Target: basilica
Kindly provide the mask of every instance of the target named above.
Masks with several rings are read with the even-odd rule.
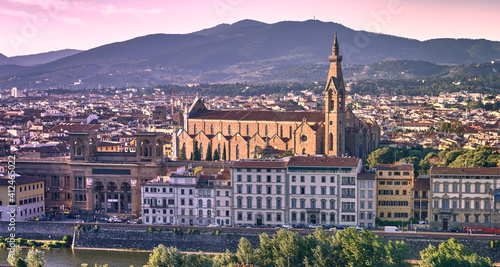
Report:
[[[350,109],[346,107],[346,94],[341,66],[342,56],[339,55],[339,46],[335,35],[331,56],[329,56],[330,65],[327,83],[324,91],[325,97],[325,109],[321,111],[282,112],[274,111],[240,110],[208,110],[201,98],[197,97],[189,108],[184,111],[184,118],[183,129],[179,130],[173,139],[173,157],[180,159],[187,157],[193,152],[195,144],[203,159],[216,150],[223,160],[233,160],[258,157],[261,148],[269,148],[280,153],[288,150],[295,155],[353,156],[365,159],[372,150],[378,148],[380,139],[380,129],[376,122],[366,119],[357,118]],[[207,153],[210,148],[211,152]]]

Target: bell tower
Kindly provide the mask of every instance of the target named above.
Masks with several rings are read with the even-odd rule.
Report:
[[[332,55],[329,57],[330,65],[327,84],[325,88],[325,137],[325,154],[329,156],[340,156],[345,153],[345,141],[346,117],[345,94],[345,90],[341,66],[342,56],[339,55],[339,47],[337,39],[337,35],[336,32],[332,49]]]

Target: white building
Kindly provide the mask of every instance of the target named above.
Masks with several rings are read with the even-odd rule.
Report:
[[[215,222],[222,226],[231,226],[233,221],[232,208],[233,204],[232,197],[231,176],[229,170],[223,171],[216,176],[214,181],[215,195],[215,209],[216,213],[215,218]]]
[[[249,159],[242,159],[233,163],[231,167],[231,175],[233,191],[233,212],[234,224],[266,225],[281,225],[289,220],[285,217],[287,213],[286,210],[287,197],[286,188],[286,166],[287,160],[271,160]]]
[[[371,229],[375,228],[376,206],[376,173],[359,173],[358,176],[357,188],[358,192],[358,225],[364,228]]]
[[[18,98],[19,96],[19,91],[17,87],[13,87],[11,90],[11,96],[15,98]]]

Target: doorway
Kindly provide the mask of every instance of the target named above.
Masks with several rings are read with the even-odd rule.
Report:
[[[256,217],[256,224],[257,226],[261,226],[263,223],[262,224],[263,219],[262,221],[262,216],[261,214],[257,214]]]
[[[315,213],[314,215],[313,213],[310,217],[310,223],[312,224],[316,224],[317,221]]]
[[[448,219],[443,219],[443,230],[448,230]]]

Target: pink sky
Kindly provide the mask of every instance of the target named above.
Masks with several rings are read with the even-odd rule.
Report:
[[[423,40],[442,37],[459,38],[486,39],[500,41],[500,15],[500,1],[496,0],[316,0],[171,0],[30,0],[0,0],[0,53],[9,56],[46,52],[68,48],[85,50],[112,42],[121,41],[153,33],[188,33],[211,27],[223,23],[233,23],[243,19],[251,19],[269,23],[287,20],[302,21],[314,18],[324,21],[336,22],[357,30],[366,30]]]

